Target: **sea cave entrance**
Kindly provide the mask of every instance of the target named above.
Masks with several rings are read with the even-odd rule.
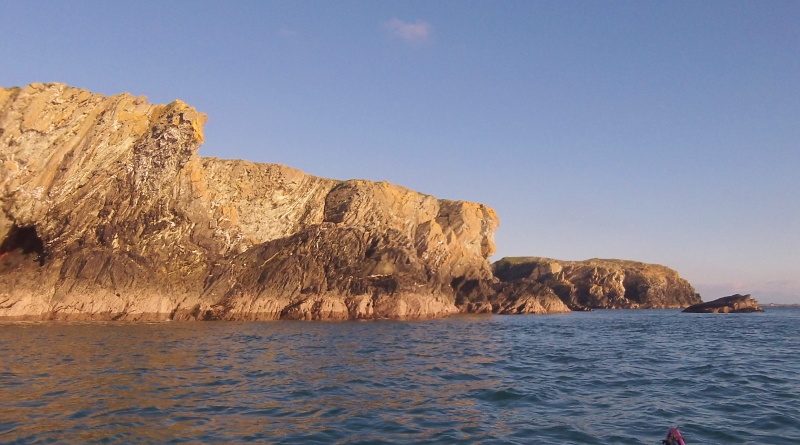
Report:
[[[26,257],[34,256],[35,261],[42,267],[45,262],[45,252],[43,240],[38,236],[35,226],[24,226],[20,227],[14,224],[0,244],[0,258],[17,254]]]

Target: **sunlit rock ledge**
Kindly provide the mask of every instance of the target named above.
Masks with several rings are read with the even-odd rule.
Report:
[[[565,292],[561,281],[528,276],[513,280],[495,277],[487,258],[495,252],[493,237],[500,221],[492,209],[482,204],[440,199],[385,182],[319,178],[283,165],[200,157],[196,152],[202,141],[206,116],[180,101],[158,106],[126,93],[108,97],[60,84],[35,84],[0,91],[0,320],[303,320],[404,319],[442,317],[461,312],[522,313],[553,313],[592,304],[574,279],[575,293]],[[606,281],[589,277],[588,294],[596,296]]]

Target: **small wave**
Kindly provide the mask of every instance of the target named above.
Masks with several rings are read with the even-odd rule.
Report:
[[[678,425],[690,444],[743,443],[773,444],[800,443],[800,365],[797,361],[800,329],[794,318],[787,321],[784,315],[749,318],[741,333],[757,348],[719,338],[739,338],[734,318],[662,317],[663,313],[600,311],[551,317],[492,317],[410,323],[354,324],[259,323],[58,325],[42,324],[0,329],[4,360],[0,358],[0,441],[15,443],[304,443],[337,444],[372,443],[487,444],[635,444],[658,443],[669,426]]]

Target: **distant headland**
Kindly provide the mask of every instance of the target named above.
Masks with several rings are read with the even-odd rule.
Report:
[[[764,312],[763,308],[749,295],[736,294],[729,296],[720,298],[708,302],[695,304],[684,309],[683,312],[694,313],[741,313]]]
[[[126,93],[108,97],[60,84],[34,84],[21,88],[0,88],[0,320],[239,320],[312,319],[326,320],[441,317],[461,312],[515,314],[564,312],[597,308],[682,308],[702,301],[691,285],[666,266],[619,260],[564,261],[535,257],[505,258],[491,265],[487,259],[495,252],[493,236],[500,223],[494,210],[483,204],[440,199],[385,182],[319,178],[283,165],[200,157],[196,152],[202,141],[206,116],[180,101],[158,106]]]

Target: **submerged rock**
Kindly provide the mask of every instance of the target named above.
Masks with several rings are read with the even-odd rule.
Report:
[[[764,312],[763,308],[761,308],[756,300],[752,299],[750,295],[735,294],[730,296],[720,298],[712,301],[693,305],[683,310],[683,312],[692,313],[741,313]]]

